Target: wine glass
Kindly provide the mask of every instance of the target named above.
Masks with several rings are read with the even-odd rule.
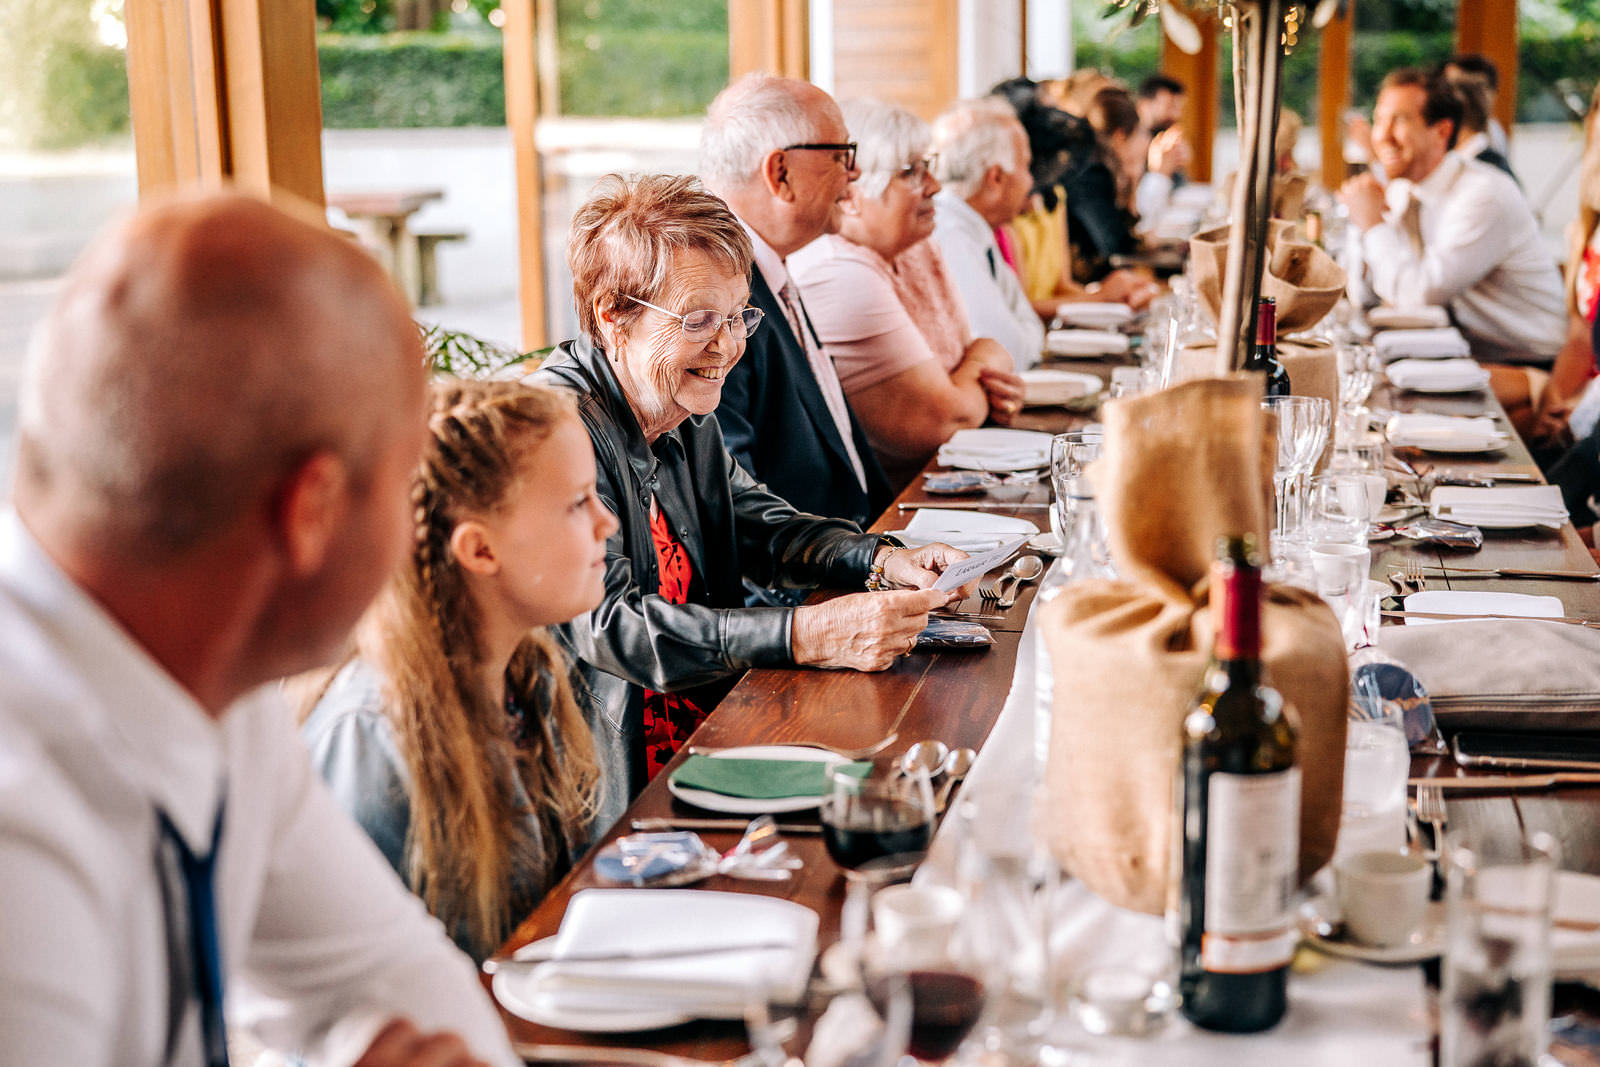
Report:
[[[942,886],[899,885],[878,889],[871,900],[873,933],[864,947],[861,959],[862,987],[882,1018],[889,1019],[895,996],[909,994],[911,1013],[904,1067],[920,1063],[941,1063],[953,1056],[983,1015],[986,997],[985,968],[970,903],[956,890]]]
[[[1373,345],[1361,343],[1347,342],[1338,345],[1336,349],[1339,378],[1339,396],[1341,408],[1352,411],[1362,411],[1376,381],[1378,361]]]
[[[1277,499],[1277,512],[1274,533],[1275,542],[1299,537],[1304,527],[1305,509],[1304,485],[1323,450],[1331,426],[1331,407],[1324,397],[1290,395],[1264,398],[1263,407],[1275,415],[1277,422],[1277,459],[1274,472],[1274,486]]]
[[[828,768],[827,787],[820,808],[822,834],[828,853],[851,880],[861,877],[861,870],[870,864],[880,871],[885,863],[910,871],[925,858],[931,841],[936,812],[928,773],[921,767],[910,773],[890,771],[862,778],[850,764],[842,763]]]

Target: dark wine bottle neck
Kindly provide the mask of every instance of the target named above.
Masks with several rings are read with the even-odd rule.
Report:
[[[1219,565],[1214,576],[1216,625],[1214,649],[1218,662],[1232,673],[1235,664],[1254,664],[1258,673],[1260,656],[1261,571],[1247,564],[1237,563],[1230,565]]]

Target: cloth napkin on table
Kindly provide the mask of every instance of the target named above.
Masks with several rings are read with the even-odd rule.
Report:
[[[895,532],[909,545],[919,545],[937,542],[948,544],[972,554],[988,551],[1008,542],[1040,533],[1038,527],[1030,520],[995,513],[942,509],[922,508],[916,510],[906,527]]]
[[[1524,619],[1465,619],[1436,626],[1384,626],[1377,637],[1381,649],[1403,663],[1423,683],[1440,727],[1450,733],[1461,729],[1584,732],[1600,731],[1600,630]]]
[[[1403,359],[1390,364],[1385,371],[1390,382],[1398,388],[1408,390],[1463,391],[1482,388],[1488,384],[1490,377],[1488,370],[1470,358],[1452,358],[1443,360],[1423,359]]]
[[[1371,309],[1367,314],[1367,322],[1374,330],[1408,330],[1444,328],[1450,326],[1447,309],[1436,305],[1386,306]]]
[[[1426,358],[1439,359],[1470,356],[1470,345],[1455,326],[1431,329],[1391,330],[1378,334],[1374,339],[1375,350],[1385,362],[1408,358]]]
[[[751,990],[764,988],[792,999],[802,991],[814,960],[819,919],[815,911],[793,902],[756,894],[719,892],[700,889],[626,889],[585,889],[573,896],[554,942],[554,958],[526,975],[510,976],[527,981],[533,1003],[545,1002],[557,1012],[602,1012],[613,1015],[639,1010],[679,1009],[691,1017],[740,1018]],[[683,957],[582,962],[561,960],[566,954],[645,953],[776,942],[786,946]]]
[[[959,430],[939,449],[938,462],[945,466],[977,470],[1011,471],[1043,468],[1049,465],[1052,436],[1043,432],[990,428]]]
[[[1493,419],[1486,417],[1463,417],[1414,412],[1395,414],[1387,425],[1387,438],[1392,445],[1444,451],[1465,451],[1484,450],[1504,443],[1508,436],[1499,429]]]
[[[1127,335],[1111,330],[1079,329],[1053,329],[1046,334],[1044,350],[1047,355],[1074,357],[1086,357],[1121,354],[1129,351],[1130,343]]]
[[[834,764],[824,761],[769,759],[752,759],[690,755],[671,776],[674,784],[732,797],[756,799],[777,799],[799,797],[822,797],[827,791],[828,771]],[[863,778],[871,769],[871,762],[854,762],[844,765],[844,771]]]
[[[1522,523],[1556,529],[1567,521],[1568,515],[1558,486],[1550,485],[1531,486],[1471,487],[1436,487],[1430,495],[1429,504],[1430,512],[1436,516],[1473,525],[1504,525]]]
[[[1056,318],[1065,325],[1095,330],[1112,330],[1130,322],[1135,314],[1126,304],[1107,302],[1063,302],[1056,307]]]

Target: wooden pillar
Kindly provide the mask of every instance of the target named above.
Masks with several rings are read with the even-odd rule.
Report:
[[[1458,0],[1456,51],[1481,53],[1496,64],[1499,74],[1499,86],[1493,114],[1510,132],[1515,120],[1518,79],[1518,25],[1516,0]]]
[[[810,77],[808,0],[729,0],[730,80],[755,71],[803,79]]]
[[[958,0],[833,0],[833,16],[836,41],[834,63],[834,96],[840,100],[868,95],[895,104],[931,121],[958,96]]]
[[[1218,44],[1219,22],[1214,15],[1190,12],[1201,35],[1202,44],[1199,53],[1190,55],[1180,50],[1163,34],[1162,39],[1161,70],[1184,84],[1187,90],[1181,123],[1188,136],[1193,153],[1188,175],[1198,182],[1209,182],[1213,173],[1213,149],[1219,118]]]
[[[526,352],[549,345],[545,270],[544,265],[542,176],[536,141],[536,129],[540,108],[538,42],[534,0],[506,0],[501,7],[507,17],[503,27],[503,47],[507,122],[514,150],[522,347]]]
[[[1336,190],[1345,179],[1345,166],[1343,157],[1344,117],[1350,98],[1350,49],[1352,26],[1352,10],[1348,5],[1343,12],[1335,15],[1326,27],[1318,32],[1320,43],[1318,78],[1318,98],[1316,119],[1321,151],[1321,183],[1325,189]]]
[[[320,94],[315,43],[314,0],[127,0],[129,93],[142,196],[174,189],[232,186],[268,199],[286,193],[319,207],[323,205]]]

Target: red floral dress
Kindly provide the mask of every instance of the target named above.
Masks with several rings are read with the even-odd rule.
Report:
[[[669,762],[709,712],[685,693],[662,693],[646,689],[643,706],[643,739],[645,750],[647,777],[652,778]],[[651,511],[651,534],[658,560],[659,581],[658,593],[666,601],[681,604],[689,602],[696,578],[691,561],[683,546],[672,534],[668,518],[659,507],[653,505]]]

